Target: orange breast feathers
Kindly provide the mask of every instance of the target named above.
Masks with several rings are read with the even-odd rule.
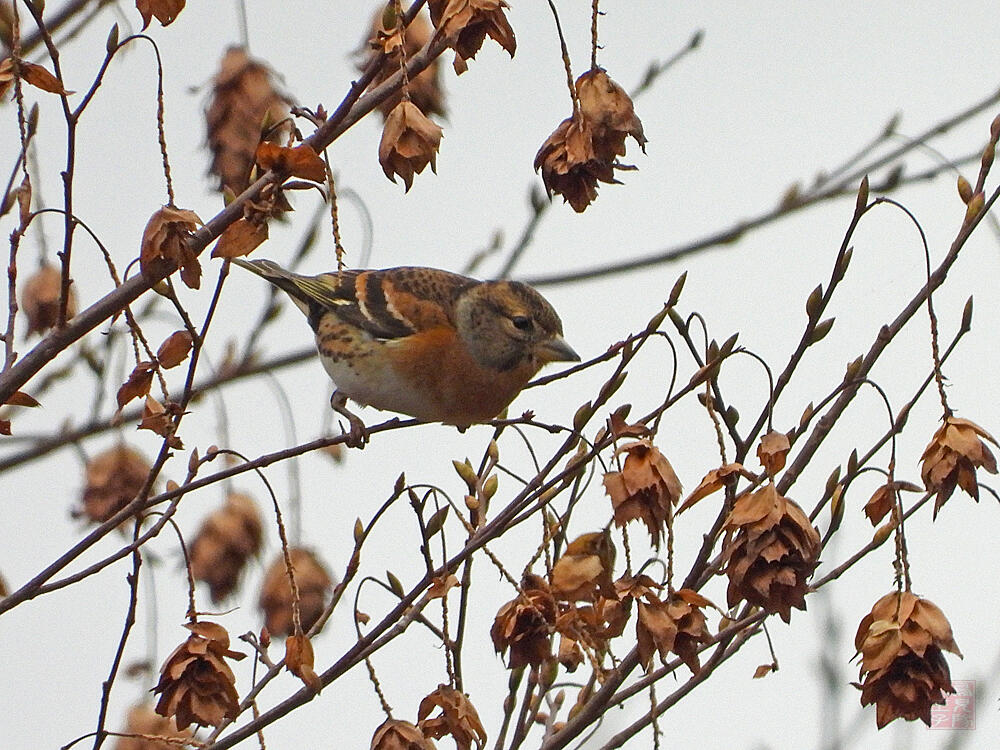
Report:
[[[440,325],[394,341],[386,342],[392,367],[402,379],[423,391],[423,396],[438,415],[435,419],[450,424],[464,426],[492,419],[512,401],[539,369],[537,364],[524,363],[506,371],[500,372],[482,367],[458,340],[458,332],[450,325]]]

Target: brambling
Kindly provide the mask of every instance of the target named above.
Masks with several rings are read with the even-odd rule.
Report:
[[[556,361],[579,361],[579,356],[562,337],[562,323],[551,305],[534,288],[517,281],[481,281],[435,268],[401,267],[379,270],[346,270],[311,276],[295,274],[270,261],[233,259],[234,263],[258,275],[285,291],[305,315],[315,334],[319,356],[336,389],[330,405],[351,421],[353,443],[362,445],[367,436],[360,420],[346,409],[346,399],[425,420],[464,427],[493,419],[507,406],[544,364]]]

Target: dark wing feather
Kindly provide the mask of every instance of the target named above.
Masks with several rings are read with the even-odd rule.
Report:
[[[261,276],[288,293],[307,316],[314,330],[322,313],[329,311],[345,322],[361,329],[378,339],[395,339],[440,326],[454,325],[452,314],[455,300],[462,290],[479,282],[468,277],[439,270],[417,267],[401,267],[378,270],[348,270],[308,276],[288,272],[271,261],[233,259],[235,263]]]
[[[346,303],[338,306],[335,311],[340,318],[367,331],[377,338],[392,339],[443,326],[454,326],[453,311],[455,301],[461,290],[478,282],[470,278],[436,269],[413,267],[398,267],[389,269],[361,271],[349,287],[340,289]],[[332,273],[325,276],[332,278],[337,275]]]

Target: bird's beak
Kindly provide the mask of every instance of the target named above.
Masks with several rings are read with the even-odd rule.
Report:
[[[577,362],[581,360],[580,357],[561,336],[556,336],[537,345],[536,351],[540,359],[545,362],[554,362],[558,361]]]

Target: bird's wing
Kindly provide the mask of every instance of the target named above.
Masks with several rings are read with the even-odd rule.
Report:
[[[436,269],[416,267],[399,267],[381,270],[358,271],[346,278],[342,273],[332,310],[343,320],[367,331],[377,338],[386,339],[398,338],[440,327],[454,327],[452,318],[455,299],[461,289],[478,282],[467,277]],[[334,285],[338,276],[335,272],[316,277],[327,282],[324,286]]]
[[[378,270],[347,270],[311,276],[300,275],[285,270],[271,261],[233,259],[241,266],[256,273],[287,292],[307,316],[315,329],[322,313],[326,311],[380,339],[394,339],[439,327],[453,326],[452,315],[455,299],[461,289],[479,283],[471,278],[437,269],[418,267],[401,267]]]

